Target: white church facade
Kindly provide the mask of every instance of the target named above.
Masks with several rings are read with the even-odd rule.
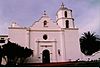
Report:
[[[32,24],[32,26],[28,27],[22,27],[18,25],[16,24],[18,23],[12,23],[10,27],[8,27],[8,37],[9,37],[11,42],[13,42],[17,43],[22,46],[30,48],[33,50],[33,55],[30,59],[30,63],[42,63],[57,62],[61,62],[74,61],[81,58],[81,54],[79,40],[79,35],[78,31],[79,29],[75,27],[74,20],[72,16],[72,10],[71,10],[67,8],[62,4],[56,14],[56,22],[53,22],[48,15],[44,12],[43,16],[37,21]]]

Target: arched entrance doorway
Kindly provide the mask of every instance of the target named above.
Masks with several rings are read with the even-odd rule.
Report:
[[[44,50],[42,53],[42,62],[45,63],[50,63],[50,54],[49,50]]]

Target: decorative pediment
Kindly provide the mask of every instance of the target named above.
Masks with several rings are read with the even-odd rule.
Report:
[[[58,24],[54,22],[48,17],[50,16],[44,15],[39,19],[39,20],[33,23],[33,25],[29,28],[32,30],[46,30],[53,29],[56,30],[54,29],[58,30],[61,28],[57,25]]]

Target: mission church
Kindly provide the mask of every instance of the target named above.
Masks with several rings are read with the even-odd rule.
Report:
[[[22,46],[30,48],[33,50],[33,56],[30,57],[29,62],[32,63],[44,63],[57,62],[61,62],[74,61],[81,58],[81,54],[79,40],[79,35],[78,31],[79,29],[75,27],[74,19],[72,15],[72,10],[65,7],[63,3],[62,4],[58,10],[56,14],[56,20],[54,23],[46,13],[45,11],[44,13],[40,19],[32,24],[30,27],[22,27],[20,26],[16,23],[12,23],[10,27],[8,27],[8,37],[9,37],[11,42],[13,42],[17,43]]]

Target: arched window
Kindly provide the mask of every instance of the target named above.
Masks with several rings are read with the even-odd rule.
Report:
[[[68,27],[69,29],[69,22],[70,21],[66,20],[66,25],[65,23],[67,29]]]
[[[67,11],[65,11],[64,15],[65,13],[65,17],[67,17]]]
[[[43,24],[45,28],[47,26],[47,22],[46,19],[43,23],[45,24]]]

